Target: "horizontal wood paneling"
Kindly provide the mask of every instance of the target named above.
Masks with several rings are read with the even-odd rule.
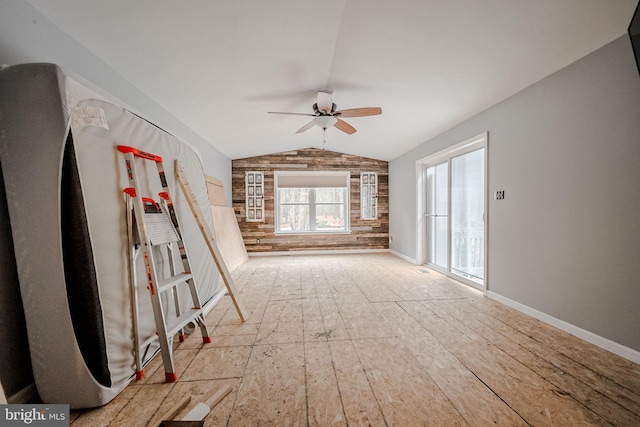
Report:
[[[388,162],[314,148],[310,148],[268,155],[232,160],[232,202],[244,241],[248,252],[270,252],[322,250],[388,249],[388,211]],[[351,233],[333,234],[276,235],[274,213],[274,171],[348,171],[350,175],[350,217]],[[264,184],[265,222],[247,222],[245,215],[245,171],[264,171]],[[374,220],[360,220],[360,175],[362,171],[378,172],[378,218]]]

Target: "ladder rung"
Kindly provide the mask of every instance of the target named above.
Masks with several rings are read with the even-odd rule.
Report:
[[[159,281],[157,289],[158,289],[158,293],[161,293],[172,288],[181,283],[193,278],[193,274],[184,272],[177,275]]]
[[[168,216],[164,213],[145,213],[143,217],[146,225],[146,231],[152,245],[156,246],[179,241],[180,239],[173,224]]]
[[[190,322],[194,321],[202,312],[202,309],[192,308],[187,310],[177,318],[171,321],[171,323],[167,325],[167,336],[172,337],[185,326]]]

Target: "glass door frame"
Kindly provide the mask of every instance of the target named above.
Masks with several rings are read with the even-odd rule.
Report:
[[[425,198],[424,204],[425,230],[425,236],[428,236],[429,231],[434,233],[434,241],[428,237],[425,238],[425,257],[424,264],[436,270],[446,272],[450,269],[451,243],[451,234],[449,231],[451,227],[451,221],[450,212],[451,208],[450,187],[451,174],[449,161],[445,160],[433,164],[429,163],[424,165],[423,170],[424,194]],[[438,230],[439,224],[437,218],[445,218],[446,228],[447,232],[446,237],[446,248],[446,265],[437,262],[442,253],[438,250],[438,243],[445,243],[438,240]],[[445,174],[446,202],[446,214],[441,214],[439,207],[438,198],[442,195],[440,191],[443,187],[439,183],[439,175],[438,168],[444,165],[446,170]],[[433,183],[433,187],[429,181],[429,168],[434,170]],[[429,209],[430,200],[429,193],[429,189],[433,190],[433,200],[431,200],[433,213]],[[433,225],[431,228],[429,223],[433,218]],[[432,248],[435,253],[431,253]]]
[[[482,291],[486,294],[489,288],[488,247],[489,200],[488,161],[489,154],[488,131],[416,161],[416,188],[417,192],[416,203],[417,213],[416,260],[418,264],[423,264],[452,278]],[[427,262],[428,247],[429,242],[427,238],[426,193],[427,188],[426,173],[426,168],[448,161],[449,186],[451,182],[451,159],[484,148],[484,260],[484,279],[482,284],[455,273],[451,268],[451,197],[449,193],[448,200],[448,265],[446,269]]]

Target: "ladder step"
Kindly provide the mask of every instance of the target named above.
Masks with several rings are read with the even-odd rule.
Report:
[[[193,321],[202,313],[202,309],[192,308],[187,310],[177,318],[171,321],[167,326],[167,336],[172,337],[179,331],[185,327],[188,323]]]
[[[145,213],[144,216],[145,222],[147,229],[147,233],[152,245],[158,245],[176,242],[180,239],[173,224],[167,214],[163,212],[159,213]]]
[[[159,281],[157,289],[159,294],[167,290],[171,289],[177,285],[187,281],[193,278],[193,274],[184,272],[177,275],[169,277],[165,279]]]

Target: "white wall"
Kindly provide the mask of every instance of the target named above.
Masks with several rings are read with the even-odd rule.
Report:
[[[489,191],[505,190],[505,199],[488,203],[488,290],[496,297],[503,298],[586,331],[631,351],[635,357],[640,354],[640,284],[640,78],[628,37],[624,36],[391,162],[389,168],[391,249],[410,259],[416,259],[415,162],[421,158],[486,131],[489,135]]]
[[[138,111],[142,116],[187,142],[197,147],[203,158],[206,173],[223,181],[229,207],[231,200],[231,161],[209,143],[177,119],[120,75],[108,65],[62,31],[26,2],[13,0],[0,0],[0,62],[9,65],[30,62],[51,62],[59,65],[64,69],[76,73],[120,99]]]

